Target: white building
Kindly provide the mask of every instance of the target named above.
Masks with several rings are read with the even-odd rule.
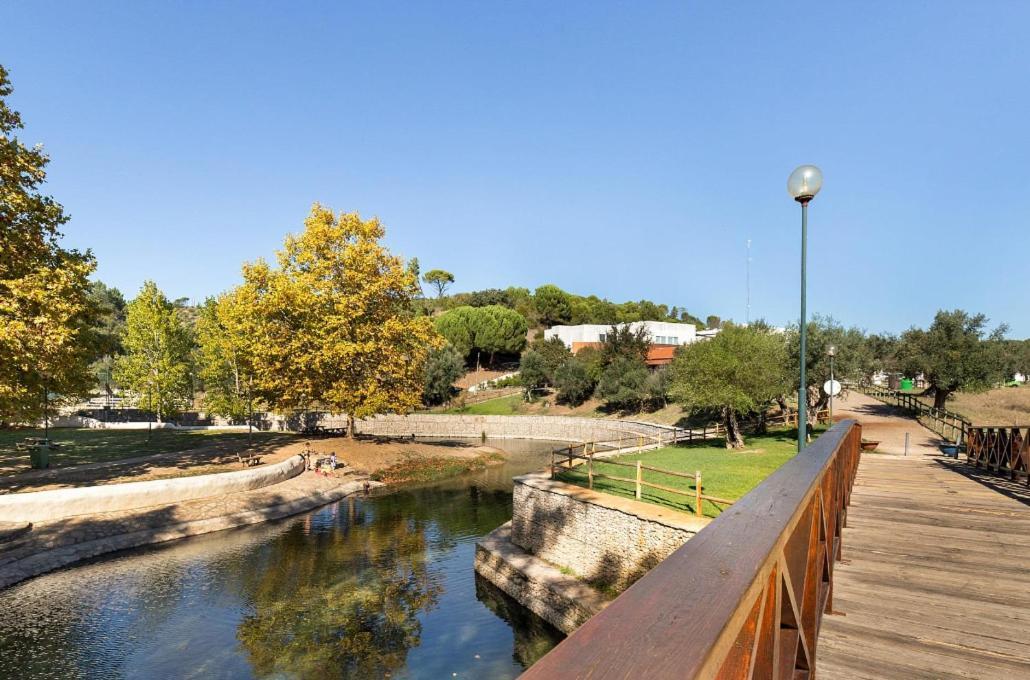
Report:
[[[656,345],[683,345],[690,344],[700,339],[694,324],[656,321],[641,321],[628,323],[631,330],[636,331],[641,327],[645,328],[649,334],[652,343]],[[571,351],[575,352],[582,347],[594,345],[605,342],[607,335],[610,331],[612,325],[598,324],[584,324],[575,326],[556,326],[546,330],[544,334],[545,339],[560,338]]]

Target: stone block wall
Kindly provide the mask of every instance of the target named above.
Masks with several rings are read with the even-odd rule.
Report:
[[[710,521],[650,504],[592,491],[553,480],[545,472],[515,477],[513,518],[511,525],[511,540],[514,545],[550,563],[566,568],[591,584],[620,592],[665,558],[706,525]]]

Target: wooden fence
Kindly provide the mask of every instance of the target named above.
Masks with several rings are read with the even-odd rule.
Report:
[[[696,517],[703,517],[703,502],[706,500],[719,506],[730,506],[733,501],[709,495],[703,494],[702,475],[700,469],[693,474],[669,470],[647,465],[638,460],[632,463],[608,459],[603,460],[603,464],[635,469],[635,478],[629,478],[597,472],[594,466],[595,451],[590,443],[553,450],[551,459],[550,472],[552,480],[560,470],[570,470],[577,466],[577,460],[587,468],[588,489],[594,490],[594,478],[601,478],[633,484],[636,500],[642,499],[642,489],[646,487],[693,498]],[[693,491],[689,488],[681,489],[644,480],[643,475],[644,471],[659,473],[680,479],[693,480]],[[575,449],[582,447],[583,454],[576,454]]]
[[[836,424],[608,605],[524,673],[523,680],[558,678],[724,679],[767,678],[778,680],[815,677],[819,626],[824,612],[832,611],[834,565],[842,553],[841,535],[859,460],[860,426],[850,419]]]
[[[968,462],[977,467],[983,466],[986,470],[1001,474],[1007,474],[1010,479],[1017,479],[1022,476],[1026,478],[1026,483],[1030,487],[1030,426],[971,426],[966,429],[966,449]]]
[[[915,415],[923,424],[943,438],[961,445],[966,439],[966,432],[971,426],[971,422],[959,414],[943,409],[937,409],[923,402],[917,395],[884,388],[872,387],[858,388],[868,395],[887,403],[907,410]]]

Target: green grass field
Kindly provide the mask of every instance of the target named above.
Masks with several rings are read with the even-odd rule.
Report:
[[[728,451],[721,440],[677,446],[618,456],[614,460],[621,462],[634,462],[640,460],[647,465],[674,471],[693,474],[700,469],[705,494],[736,501],[756,486],[770,474],[796,454],[796,430],[771,431],[767,435],[746,437],[746,448],[739,452]],[[660,490],[643,487],[642,500],[693,514],[694,510],[694,480],[644,470],[642,480],[686,491],[689,495],[682,495]],[[600,491],[630,498],[634,497],[635,487],[633,483],[594,477],[594,489]],[[594,472],[628,478],[635,477],[635,469],[595,461]],[[562,472],[559,479],[582,486],[587,486],[587,471],[584,465],[571,470]],[[717,516],[724,508],[706,500],[703,510],[707,517]],[[816,431],[817,435],[825,429],[820,426]]]
[[[522,404],[524,403],[521,394],[515,394],[470,405],[463,408],[454,408],[444,411],[444,413],[451,414],[484,415],[519,415],[523,413]]]
[[[228,451],[243,449],[247,443],[247,433],[212,430],[153,430],[149,442],[147,430],[105,430],[60,428],[50,430],[50,437],[61,447],[49,452],[52,467],[62,467],[79,464],[110,461],[152,454],[189,451],[212,446]],[[29,452],[17,450],[15,445],[28,437],[43,437],[44,433],[41,429],[0,430],[0,475],[24,471],[29,462]],[[293,435],[286,433],[269,433],[254,431],[254,448],[265,449],[287,443]]]

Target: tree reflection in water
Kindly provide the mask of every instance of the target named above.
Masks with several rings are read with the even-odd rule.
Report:
[[[298,530],[282,538],[286,544],[268,554],[269,559],[245,566],[244,589],[253,599],[253,610],[241,623],[237,633],[257,676],[281,674],[303,678],[346,677],[379,677],[404,667],[408,650],[420,643],[421,626],[417,615],[432,608],[443,590],[438,577],[428,569],[427,521],[390,512],[375,515],[369,507],[352,501],[339,506],[346,516],[340,518],[333,530],[312,536]]]

